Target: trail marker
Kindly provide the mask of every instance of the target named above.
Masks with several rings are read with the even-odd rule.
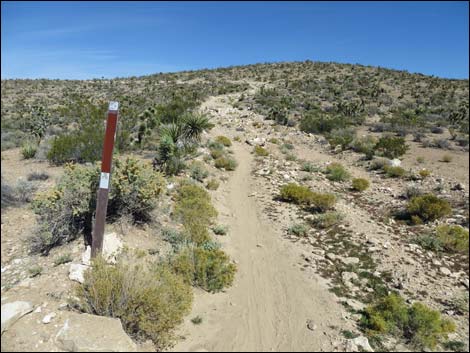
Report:
[[[108,114],[105,134],[102,158],[101,170],[96,209],[95,220],[92,236],[91,257],[93,258],[102,253],[103,242],[106,214],[107,212],[108,196],[110,184],[112,157],[117,127],[119,102],[110,101],[108,109]]]

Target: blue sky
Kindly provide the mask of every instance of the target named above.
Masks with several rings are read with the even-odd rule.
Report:
[[[469,54],[469,10],[467,2],[254,2],[40,2],[1,2],[1,78],[46,78],[79,79],[139,75],[264,62],[313,60],[363,64],[399,69],[450,78],[468,78]]]

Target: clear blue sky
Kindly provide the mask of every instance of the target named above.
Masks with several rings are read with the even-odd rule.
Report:
[[[194,2],[188,3],[138,2],[1,2],[1,78],[46,78],[79,79],[139,75],[264,62],[313,60],[363,64],[399,69],[450,78],[468,78],[469,54],[469,6],[467,2],[286,2]]]

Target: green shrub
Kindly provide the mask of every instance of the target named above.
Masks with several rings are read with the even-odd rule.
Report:
[[[318,228],[322,229],[329,228],[340,223],[343,219],[344,215],[338,212],[332,211],[330,211],[323,214],[320,214],[316,216],[312,220],[312,225]]]
[[[21,152],[24,159],[30,159],[35,157],[37,150],[37,146],[31,143],[27,143],[23,145]]]
[[[206,188],[210,190],[217,190],[219,186],[220,183],[215,179],[212,179],[208,181],[206,185]]]
[[[422,179],[424,179],[430,176],[431,174],[431,172],[430,171],[426,169],[423,169],[419,171],[419,174]]]
[[[403,167],[396,166],[392,166],[388,165],[384,167],[384,170],[387,176],[387,177],[394,178],[399,178],[403,177],[406,173],[405,169],[401,168]]]
[[[383,156],[392,159],[397,158],[405,154],[409,147],[406,143],[404,138],[400,137],[386,136],[382,136],[378,141],[375,147],[375,150],[380,152]]]
[[[226,156],[221,156],[216,159],[214,164],[216,168],[220,169],[222,168],[228,171],[232,171],[236,169],[237,165],[237,163],[233,158]]]
[[[217,215],[217,212],[211,202],[210,196],[206,190],[194,184],[184,184],[179,188],[174,209],[174,215],[182,224],[190,240],[197,244],[201,244],[209,239],[209,234],[207,229]]]
[[[183,276],[187,282],[199,287],[210,292],[217,292],[232,285],[236,271],[236,266],[230,262],[228,256],[222,251],[218,249],[205,249],[201,247],[189,248],[189,247],[177,255],[171,262],[175,272]]]
[[[310,199],[310,207],[315,211],[321,212],[325,212],[333,208],[336,202],[336,198],[333,194],[325,193],[313,193]]]
[[[274,144],[278,144],[281,142],[276,138],[271,138],[267,141]]]
[[[123,327],[130,336],[140,339],[151,339],[159,350],[168,347],[173,337],[173,329],[182,322],[184,316],[189,313],[192,301],[192,295],[191,288],[185,283],[181,277],[171,272],[168,267],[161,264],[146,264],[140,265],[126,264],[121,260],[115,265],[110,265],[100,259],[96,259],[90,271],[86,271],[84,283],[77,288],[77,296],[79,300],[79,307],[82,311],[95,315],[106,316],[120,319]]]
[[[370,184],[370,183],[367,179],[361,178],[354,178],[352,181],[352,186],[353,190],[361,192],[364,191],[369,188]]]
[[[332,181],[342,182],[347,180],[351,177],[349,173],[341,164],[337,163],[332,163],[326,167],[326,174],[328,179]]]
[[[288,230],[288,234],[292,234],[297,236],[300,237],[307,237],[308,233],[308,227],[306,224],[300,223],[299,223],[291,225]]]
[[[344,118],[340,116],[332,116],[322,113],[315,111],[311,111],[304,115],[301,119],[299,127],[303,131],[309,133],[326,133],[330,132],[334,129],[343,128],[345,124]]]
[[[68,263],[72,261],[72,257],[70,253],[66,253],[66,254],[60,256],[54,260],[54,266],[57,266]]]
[[[200,316],[197,316],[193,318],[192,317],[191,322],[196,325],[197,325],[201,324],[203,320]]]
[[[43,271],[43,269],[42,267],[38,265],[34,265],[28,269],[29,277],[32,278],[41,275]]]
[[[353,140],[351,144],[351,148],[356,152],[365,154],[371,160],[375,153],[375,147],[377,143],[377,139],[373,136],[368,135],[363,137],[358,137]]]
[[[416,243],[425,249],[438,252],[443,250],[443,246],[441,240],[438,238],[433,234],[424,234],[419,236],[415,239],[415,243]]]
[[[439,240],[444,248],[448,251],[453,252],[460,252],[468,254],[469,250],[469,231],[458,225],[441,225],[436,228],[436,236]]]
[[[280,195],[281,200],[298,204],[305,205],[310,203],[313,192],[307,187],[298,185],[293,183],[281,186]]]
[[[318,171],[318,167],[309,162],[303,162],[301,166],[301,170],[307,172],[314,172]]]
[[[376,158],[372,160],[369,167],[372,170],[383,170],[388,166],[389,166],[390,161],[386,158]]]
[[[33,202],[33,208],[38,215],[39,228],[36,234],[30,238],[32,251],[47,254],[52,247],[71,241],[78,237],[82,231],[87,239],[91,239],[92,220],[96,207],[96,195],[99,181],[100,171],[97,165],[93,166],[67,165],[61,178],[55,187],[38,195]],[[125,214],[131,215],[135,221],[148,220],[150,216],[150,211],[155,207],[157,199],[165,189],[165,182],[162,176],[153,170],[151,165],[128,158],[125,162],[115,160],[112,174],[107,216],[112,219]]]
[[[228,227],[224,225],[217,225],[212,228],[212,231],[217,235],[226,235],[228,231]]]
[[[209,173],[202,162],[196,161],[191,164],[189,171],[190,169],[190,177],[194,179],[201,182],[209,175]]]
[[[421,156],[419,156],[416,158],[417,162],[421,164],[425,162],[425,158]]]
[[[331,146],[336,146],[340,145],[342,150],[346,150],[353,141],[356,135],[355,129],[351,128],[342,128],[340,129],[335,129],[326,135],[326,137]]]
[[[215,138],[215,142],[219,143],[227,147],[230,147],[232,145],[231,141],[228,137],[224,136],[218,136]]]
[[[425,222],[433,221],[448,215],[451,214],[452,210],[448,202],[444,200],[440,199],[436,196],[432,194],[426,194],[426,195],[414,197],[410,200],[407,206],[407,211],[411,217],[416,217]]]
[[[427,348],[434,348],[440,340],[447,337],[447,334],[455,330],[455,325],[451,322],[441,318],[439,312],[433,310],[421,303],[416,303],[408,307],[401,296],[393,293],[382,298],[375,304],[366,308],[361,323],[362,327],[371,335],[382,334],[392,334],[404,338],[418,347],[422,349]]]
[[[255,145],[253,152],[258,156],[268,156],[269,154],[269,152],[264,148],[258,145],[256,147]]]
[[[215,149],[210,149],[210,154],[213,159],[217,159],[222,157],[224,154],[223,150]]]

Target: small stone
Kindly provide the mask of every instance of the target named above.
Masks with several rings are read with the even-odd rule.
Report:
[[[307,328],[312,331],[316,330],[317,329],[317,325],[314,325],[316,324],[312,321],[314,320],[307,320]]]
[[[23,316],[33,311],[33,306],[31,302],[21,301],[14,301],[16,302],[7,303],[1,306],[1,333],[7,330],[19,319]]]
[[[348,257],[346,258],[341,258],[341,261],[346,265],[350,265],[359,264],[360,261],[359,258],[353,257]]]
[[[70,265],[69,274],[69,279],[80,283],[84,283],[84,272],[90,267],[82,264],[72,264]]]
[[[448,268],[444,267],[440,267],[439,271],[443,274],[447,276],[451,275],[451,271]]]
[[[48,314],[42,319],[42,323],[45,324],[49,324],[56,315],[57,314],[53,312]]]

